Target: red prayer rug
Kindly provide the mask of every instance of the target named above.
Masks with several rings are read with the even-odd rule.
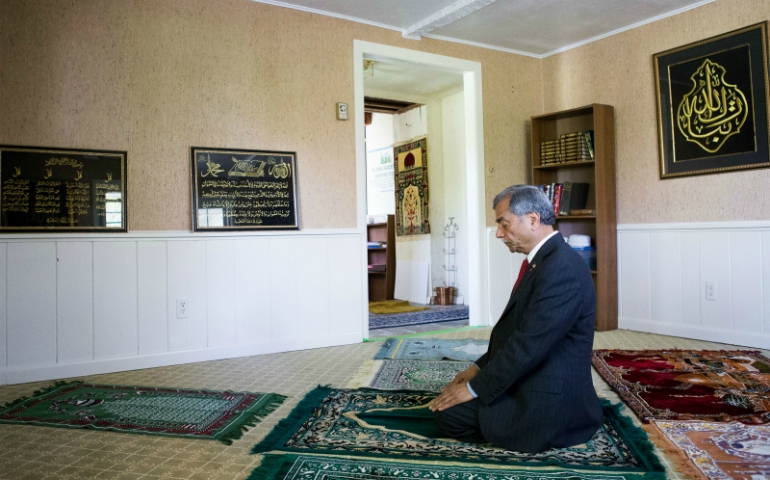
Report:
[[[770,425],[747,425],[737,422],[725,423],[686,421],[654,421],[645,428],[655,442],[675,464],[675,468],[688,479],[745,479],[749,480],[770,478]]]
[[[645,423],[655,420],[737,421],[748,424],[770,423],[770,360],[756,351],[632,350],[595,350],[592,359],[593,365],[599,373]]]

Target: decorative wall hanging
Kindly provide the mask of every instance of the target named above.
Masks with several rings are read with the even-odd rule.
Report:
[[[299,229],[296,153],[284,152],[191,147],[193,179],[193,222],[195,231],[253,229]]]
[[[722,172],[770,166],[770,156],[768,152],[768,98],[767,22],[765,22],[663,52],[654,55],[659,128],[661,178]]]
[[[395,181],[396,185],[396,235],[401,236],[423,234],[430,234],[429,213],[428,164],[427,159],[427,137],[419,139],[394,147],[394,157],[396,161]]]
[[[86,232],[102,231],[109,232],[127,232],[126,173],[126,152],[14,146],[0,146],[0,231],[49,232],[53,231]]]

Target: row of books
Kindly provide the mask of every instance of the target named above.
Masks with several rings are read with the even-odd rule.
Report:
[[[541,142],[540,147],[540,165],[548,165],[561,163],[587,161],[595,159],[594,142],[594,134],[593,130],[587,130],[585,131],[562,134],[558,140],[548,141]]]
[[[386,242],[373,241],[369,241],[367,244],[367,248],[370,249],[385,249],[387,245]]]
[[[549,197],[553,208],[555,216],[583,215],[591,215],[596,213],[592,210],[586,208],[587,197],[588,195],[589,183],[579,182],[565,182],[561,183],[542,184],[537,186]]]

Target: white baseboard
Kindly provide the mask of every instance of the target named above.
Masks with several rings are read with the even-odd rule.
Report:
[[[674,324],[644,320],[619,317],[619,328],[623,329],[694,339],[761,349],[770,349],[770,335],[758,334],[754,333],[712,328],[694,325]]]
[[[93,375],[198,362],[267,354],[358,343],[362,342],[361,333],[357,332],[328,336],[286,339],[257,344],[211,347],[195,350],[168,352],[159,354],[94,360],[82,362],[5,368],[0,370],[0,385],[6,385]]]

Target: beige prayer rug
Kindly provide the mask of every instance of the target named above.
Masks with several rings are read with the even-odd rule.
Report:
[[[752,480],[770,478],[770,425],[748,425],[737,422],[724,423],[718,422],[676,421],[655,421],[645,428],[687,479],[745,479]]]

